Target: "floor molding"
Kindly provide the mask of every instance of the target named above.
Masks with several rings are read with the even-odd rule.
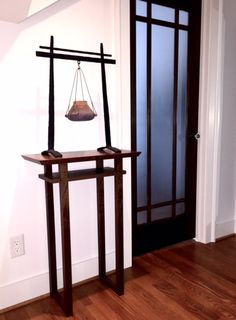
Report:
[[[217,242],[224,240],[225,240],[232,237],[236,237],[236,233],[232,233],[234,234],[231,234],[217,238],[216,241]]]
[[[222,238],[236,233],[236,229],[235,228],[236,224],[236,220],[234,219],[229,220],[220,222],[216,222],[215,231],[216,239]]]
[[[35,299],[46,297],[49,293],[49,272],[44,273],[35,275],[29,278],[19,280],[11,283],[7,283],[0,287],[0,294],[1,298],[0,303],[0,313],[9,308],[15,308],[20,306],[25,303],[27,304]],[[93,257],[86,260],[75,263],[72,264],[72,273],[73,285],[77,285],[82,283],[84,281],[89,281],[98,275],[98,257]],[[107,272],[113,271],[115,264],[115,252],[111,252],[106,254]],[[58,283],[58,289],[62,288],[63,284],[62,275],[62,267],[58,267],[57,271]],[[11,295],[13,291],[15,294]]]

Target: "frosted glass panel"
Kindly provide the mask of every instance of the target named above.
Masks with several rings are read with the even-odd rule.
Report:
[[[147,16],[147,3],[144,1],[140,0],[136,0],[136,15],[145,16]]]
[[[179,23],[183,25],[188,25],[189,15],[189,13],[185,11],[180,10],[179,13]]]
[[[151,144],[152,152],[151,156],[152,164],[152,169],[151,173],[152,181],[152,192],[151,199],[153,204],[160,202],[172,200],[172,155],[173,133],[173,91],[174,63],[174,29],[160,26],[152,26],[152,96],[151,119],[151,126],[152,130],[151,135]]]
[[[137,129],[137,150],[141,151],[141,155],[137,158],[137,203],[138,207],[142,206],[147,205],[147,62],[147,45],[146,47],[147,39],[147,24],[142,22],[137,22],[136,25],[136,60],[136,71],[137,105],[137,123],[136,121]]]
[[[157,208],[152,209],[151,214],[151,220],[154,221],[166,218],[170,218],[172,215],[172,206],[168,205],[170,206],[165,206]]]
[[[152,18],[161,20],[170,22],[174,22],[175,20],[175,9],[163,6],[162,5],[152,4]]]
[[[187,55],[188,39],[188,35],[187,31],[179,31],[179,46],[178,69],[178,97],[177,120],[177,165],[176,178],[177,176],[176,185],[176,194],[177,198],[185,198],[185,165],[186,143],[186,131],[187,113],[186,109],[187,103]]]
[[[176,206],[176,215],[180,215],[185,213],[185,203],[183,202],[179,203],[177,203]]]
[[[137,212],[137,223],[138,225],[142,224],[147,223],[147,211],[139,211],[141,212]]]

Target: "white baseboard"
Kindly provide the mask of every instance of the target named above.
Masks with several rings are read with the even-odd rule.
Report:
[[[221,222],[217,222],[216,225],[216,239],[227,236],[228,235],[235,234],[236,232],[236,220],[234,219],[230,220]]]
[[[28,278],[12,283],[7,284],[1,287],[0,288],[0,310],[11,307],[20,303],[25,302],[49,293],[49,273],[48,272],[36,275],[32,277]],[[98,275],[98,257],[93,257],[93,258],[72,264],[72,280],[73,284],[85,280],[92,278]],[[115,253],[113,252],[106,255],[106,259],[107,271],[112,271],[115,267]],[[58,275],[58,288],[62,288],[62,269],[60,266],[57,273]]]

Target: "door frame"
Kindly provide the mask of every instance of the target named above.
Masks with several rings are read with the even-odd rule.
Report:
[[[201,44],[200,69],[199,115],[199,131],[201,136],[198,147],[197,176],[197,191],[196,240],[205,243],[214,242],[218,236],[216,230],[216,220],[218,213],[219,185],[220,173],[221,125],[222,127],[222,99],[223,77],[223,59],[224,55],[223,36],[223,0],[204,0],[202,3],[202,21]]]
[[[201,38],[200,67],[199,117],[199,132],[201,136],[198,143],[197,176],[196,222],[196,240],[203,243],[214,242],[217,236],[215,227],[218,207],[219,183],[219,173],[221,138],[222,108],[222,82],[223,78],[222,74],[223,52],[223,0],[203,0],[202,5]],[[114,6],[116,55],[119,62],[119,68],[117,80],[119,90],[117,94],[120,103],[119,124],[119,138],[121,146],[125,148],[130,148],[131,144],[130,134],[131,130],[130,103],[130,77],[129,73],[130,63],[130,23],[129,19],[130,5],[129,1],[125,0],[118,0]],[[127,190],[131,189],[131,179],[127,177]],[[130,200],[128,213],[131,213],[131,200]],[[131,216],[129,219],[129,226],[131,229]],[[131,240],[129,236],[130,248],[132,247]]]

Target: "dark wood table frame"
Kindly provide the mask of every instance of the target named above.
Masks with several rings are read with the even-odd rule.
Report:
[[[122,295],[124,291],[123,231],[123,175],[125,172],[123,169],[123,158],[129,158],[139,156],[138,152],[122,150],[121,153],[109,153],[94,151],[64,152],[61,158],[56,158],[39,154],[29,155],[23,155],[24,159],[44,166],[44,173],[38,176],[45,181],[48,246],[50,294],[60,305],[67,316],[73,315],[72,282],[71,257],[70,215],[69,208],[69,182],[71,181],[95,178],[97,186],[97,202],[98,224],[98,246],[99,268],[99,278],[112,288],[118,295]],[[106,272],[105,241],[105,229],[104,182],[104,178],[108,176],[114,176],[115,210],[115,245],[116,253],[115,282],[111,281]],[[61,225],[62,254],[63,272],[63,291],[59,294],[57,282],[56,247],[55,228],[53,183],[59,183],[60,201]],[[68,170],[68,163],[79,162],[85,161],[95,161],[97,166],[93,169],[73,170]],[[104,160],[114,159],[114,167],[104,167]],[[53,165],[58,165],[58,172],[53,172]]]

